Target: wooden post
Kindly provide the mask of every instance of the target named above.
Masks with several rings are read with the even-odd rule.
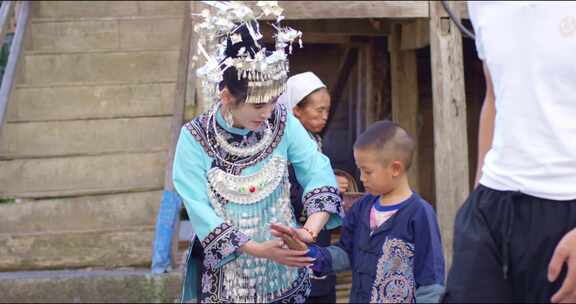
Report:
[[[365,54],[360,47],[358,54],[356,70],[357,77],[356,78],[356,133],[356,138],[363,132],[365,128],[364,124],[365,120],[365,99],[364,88],[363,84],[365,80],[364,67],[364,58]]]
[[[376,121],[375,100],[374,95],[373,74],[373,66],[372,62],[373,52],[373,43],[369,43],[364,47],[362,49],[364,56],[364,79],[365,101],[365,117],[364,130],[372,123]]]
[[[190,55],[192,30],[192,21],[190,17],[191,9],[191,4],[188,0],[184,16],[182,30],[182,35],[177,80],[175,92],[174,108],[174,112],[171,129],[171,144],[169,150],[169,158],[165,173],[165,180],[164,190],[173,192],[175,191],[172,176],[172,166],[174,159],[176,146],[179,136],[181,128],[184,122],[184,116],[187,90],[188,86],[188,71]],[[176,268],[179,238],[180,223],[179,216],[180,212],[178,212],[172,237],[172,246],[171,263],[173,268]]]
[[[462,40],[460,32],[448,17],[442,17],[443,8],[439,2],[430,1],[430,34],[434,127],[436,202],[437,212],[441,229],[447,268],[451,265],[452,257],[453,224],[457,211],[466,198],[469,192],[469,179],[466,112]]]
[[[393,120],[405,129],[413,138],[416,144],[416,148],[414,153],[411,167],[408,173],[409,179],[411,186],[415,191],[419,191],[419,163],[418,142],[419,128],[418,124],[419,110],[419,105],[417,67],[417,59],[415,50],[401,50],[401,41],[406,38],[401,37],[401,24],[396,24],[388,39],[390,56],[391,82],[392,112],[392,116]]]

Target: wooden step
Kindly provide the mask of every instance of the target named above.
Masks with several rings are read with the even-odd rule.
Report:
[[[108,82],[163,82],[176,80],[176,69],[179,51],[142,51],[134,52],[120,51],[118,52],[90,53],[47,54],[25,55],[23,59],[23,69],[18,81],[19,84],[38,85],[46,85],[63,83]]]
[[[162,197],[162,191],[150,191],[148,192],[122,193],[117,194],[36,200],[27,200],[17,203],[9,203],[0,204],[0,212],[2,220],[0,222],[0,233],[28,233],[89,230],[105,229],[119,229],[123,227],[144,226],[154,225]]]
[[[149,269],[145,268],[127,269],[123,268],[111,270],[91,270],[85,269],[77,270],[42,271],[24,272],[14,272],[0,273],[0,303],[109,303],[176,303],[180,293],[182,274],[178,272],[174,272],[163,274],[151,274]]]
[[[0,271],[56,269],[91,267],[102,267],[149,266],[151,261],[152,246],[154,234],[154,226],[143,226],[141,227],[125,227],[117,229],[61,232],[54,233],[48,232],[42,233],[0,234]]]
[[[43,22],[32,22],[30,32],[30,41],[26,49],[28,55],[31,51],[70,52],[104,50],[142,50],[165,49],[178,50],[180,45],[182,25],[182,19],[173,17],[145,17],[147,18],[111,20],[91,20]]]
[[[107,155],[10,160],[11,161],[0,161],[0,197],[54,197],[140,191],[161,189],[164,181],[164,171],[168,152],[155,152],[153,153],[112,154]]]
[[[34,1],[32,7],[32,18],[87,18],[110,17],[139,16],[182,16],[185,5],[185,1]]]
[[[112,118],[163,115],[170,115],[173,111],[174,92],[175,88],[174,83],[159,83],[135,84],[126,83],[113,85],[85,85],[34,87],[17,87],[12,98],[8,104],[7,117],[7,122],[30,121],[41,121],[98,118]]]
[[[78,155],[97,155],[105,153],[119,153],[163,151],[168,149],[170,140],[171,116],[157,117],[113,119],[98,119],[63,121],[37,122],[7,123],[4,127],[3,136],[0,140],[0,159],[12,159],[21,158]]]

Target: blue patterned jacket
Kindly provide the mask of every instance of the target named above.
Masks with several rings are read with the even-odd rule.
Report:
[[[319,275],[352,269],[353,278],[350,302],[355,303],[419,302],[424,303],[438,302],[443,292],[445,272],[440,233],[435,213],[432,207],[415,192],[395,214],[371,234],[369,223],[370,210],[379,197],[367,195],[354,204],[345,217],[340,240],[336,245],[325,247],[314,247],[317,259],[312,269]]]

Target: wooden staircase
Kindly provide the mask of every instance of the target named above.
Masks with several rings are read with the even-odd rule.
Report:
[[[8,103],[6,121],[0,135],[0,199],[0,264],[0,271],[13,271],[93,267],[150,266],[155,218],[160,202],[168,150],[183,19],[185,12],[185,2],[143,1],[30,1],[31,15],[15,87]]]

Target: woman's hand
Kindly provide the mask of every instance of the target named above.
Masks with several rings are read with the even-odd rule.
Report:
[[[243,252],[245,252],[256,257],[265,258],[290,267],[306,267],[311,265],[314,261],[314,259],[306,256],[307,250],[300,251],[284,248],[284,242],[281,240],[270,240],[261,243],[250,241],[241,247]]]

